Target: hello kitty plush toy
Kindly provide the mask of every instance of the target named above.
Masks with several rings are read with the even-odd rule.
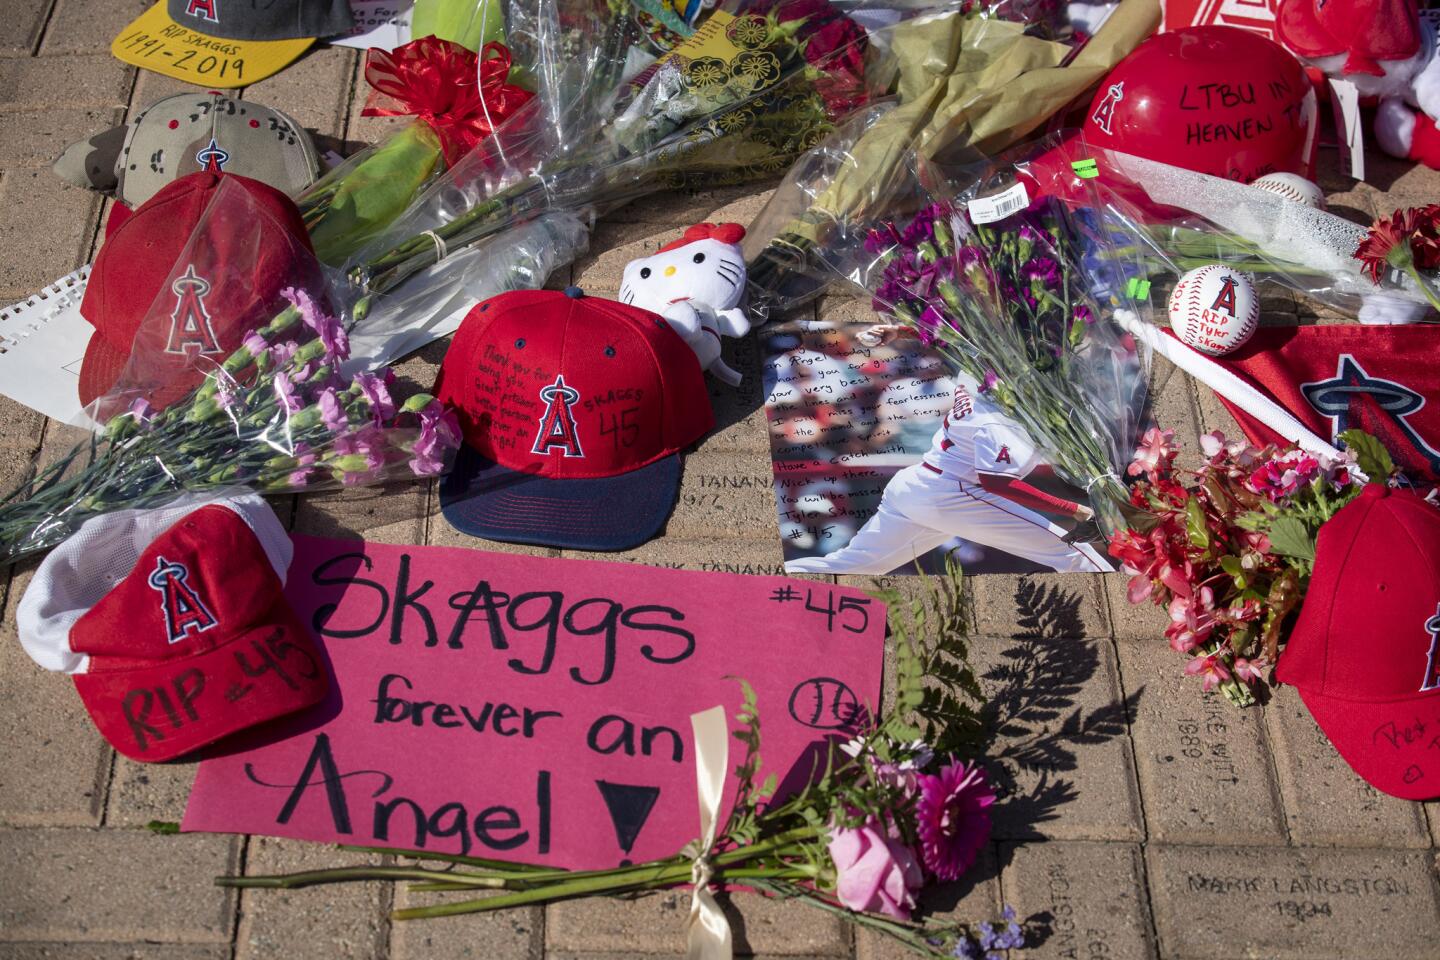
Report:
[[[1433,23],[1420,18],[1415,0],[1282,0],[1277,13],[1276,36],[1289,50],[1331,78],[1352,82],[1360,96],[1378,100],[1374,127],[1378,144],[1387,153],[1440,169],[1440,133],[1435,125],[1440,116],[1440,67]]]
[[[703,223],[689,227],[680,239],[663,246],[654,255],[629,262],[624,269],[619,301],[661,314],[695,352],[703,368],[734,387],[742,378],[721,359],[721,336],[742,337],[750,330],[749,320],[738,306],[745,290],[746,266],[739,244],[746,230],[738,223]]]

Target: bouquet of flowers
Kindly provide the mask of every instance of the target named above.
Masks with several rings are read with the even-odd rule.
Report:
[[[1086,37],[1050,22],[1057,9],[1054,4],[991,2],[930,6],[886,28],[884,46],[892,51],[897,102],[861,113],[800,158],[749,230],[749,283],[753,293],[765,306],[785,308],[812,298],[831,280],[836,248],[858,247],[867,227],[896,210],[910,212],[910,198],[918,188],[913,170],[926,164],[972,162],[976,156],[995,156],[1024,139],[1095,83],[1158,26],[1159,8],[1146,0],[1121,0],[1094,36]]]
[[[171,500],[180,491],[247,485],[266,493],[296,492],[321,486],[370,484],[405,476],[432,476],[443,472],[461,440],[454,414],[424,393],[397,404],[389,392],[394,376],[385,368],[344,380],[336,372],[350,352],[342,324],[303,289],[287,288],[280,292],[289,305],[218,365],[188,394],[158,409],[143,395],[130,399],[128,408],[108,418],[102,435],[96,434],[0,500],[0,560],[11,560],[52,547],[75,531],[89,517],[116,509],[149,507]]]
[[[554,0],[527,14],[512,9],[511,35],[529,51],[540,88],[533,109],[526,108],[432,185],[404,216],[351,259],[346,268],[354,284],[369,293],[386,291],[459,250],[550,211],[571,211],[593,216],[663,187],[685,183],[735,181],[773,174],[827,134],[838,114],[864,102],[866,33],[830,0],[724,0],[692,37],[631,79],[615,76],[613,65],[578,70],[564,61],[568,32],[543,27],[546,12],[564,25],[568,0]],[[594,46],[616,33],[615,16],[605,20],[580,18]],[[372,305],[367,296],[355,310],[362,318]]]
[[[575,872],[427,852],[387,850],[403,857],[447,863],[443,871],[415,865],[340,868],[287,875],[220,878],[222,886],[289,889],[316,884],[376,879],[413,882],[413,889],[458,893],[462,899],[396,911],[397,920],[452,916],[593,895],[626,895],[693,883],[692,946],[708,927],[712,944],[724,943],[728,955],[728,927],[709,893],[709,886],[733,884],[831,912],[898,941],[926,956],[978,958],[1025,945],[1025,930],[1007,907],[1001,924],[966,925],[913,917],[926,881],[953,882],[966,874],[989,837],[993,792],[980,765],[939,753],[972,744],[979,725],[973,703],[979,692],[965,658],[963,598],[958,571],[952,569],[926,601],[909,604],[892,597],[892,611],[911,609],[911,617],[892,619],[898,642],[898,699],[886,714],[870,719],[860,737],[844,743],[829,741],[827,757],[810,781],[791,796],[777,796],[775,775],[762,776],[760,712],[749,684],[733,735],[745,751],[734,771],[739,786],[730,816],[702,825],[703,838],[671,858],[607,869]],[[697,743],[715,733],[723,746],[726,728],[722,709],[695,715]],[[723,788],[710,791],[717,805]]]
[[[1058,202],[1043,197],[1028,205],[1023,181],[995,197],[932,201],[909,221],[885,223],[870,232],[865,247],[876,259],[867,272],[875,310],[904,324],[966,376],[1024,430],[1061,476],[1089,493],[1098,517],[1107,530],[1119,527],[1127,491],[1118,474],[1133,447],[1144,399],[1144,359],[1114,319],[1118,299],[1111,268],[1087,252],[1109,241],[1102,217],[1081,217]]]
[[[1381,483],[1395,471],[1390,458],[1378,440],[1356,429],[1341,434],[1346,458],[1334,461],[1291,447],[1257,448],[1214,431],[1200,440],[1206,459],[1196,471],[1176,470],[1172,432],[1152,427],[1145,435],[1127,472],[1142,478],[1131,490],[1131,504],[1146,511],[1147,522],[1112,534],[1109,550],[1131,576],[1127,597],[1131,603],[1151,602],[1168,609],[1171,621],[1164,633],[1173,649],[1190,657],[1184,672],[1200,678],[1206,691],[1218,687],[1229,701],[1243,707],[1255,703],[1254,690],[1265,687],[1267,670],[1276,663],[1286,632],[1302,600],[1312,571],[1319,528],[1362,491],[1361,474]]]
[[[451,41],[425,35],[390,52],[375,47],[367,53],[364,77],[385,103],[373,96],[362,116],[416,116],[415,120],[380,144],[361,152],[317,181],[297,201],[318,256],[323,262],[337,265],[401,214],[435,175],[464,156],[525,105],[534,94],[508,81],[512,70],[511,54],[504,44],[494,40],[477,53]]]

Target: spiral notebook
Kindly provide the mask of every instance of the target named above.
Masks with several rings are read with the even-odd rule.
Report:
[[[77,390],[80,367],[93,328],[82,316],[79,309],[90,270],[88,265],[61,278],[30,297],[0,309],[0,393],[51,418],[69,424],[87,426],[92,423],[81,408]]]

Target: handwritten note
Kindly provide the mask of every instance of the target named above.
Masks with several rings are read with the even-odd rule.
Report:
[[[286,596],[322,645],[336,680],[328,701],[202,762],[183,822],[184,830],[254,833],[365,845],[398,846],[587,869],[672,855],[699,832],[689,714],[719,704],[733,715],[740,702],[739,676],[755,685],[761,713],[764,765],[784,779],[809,775],[827,737],[848,736],[864,710],[878,705],[886,608],[860,591],[821,583],[652,568],[633,564],[552,560],[439,547],[399,547],[297,536]]]

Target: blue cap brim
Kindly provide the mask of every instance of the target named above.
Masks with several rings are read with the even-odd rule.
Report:
[[[681,471],[679,453],[615,477],[558,480],[515,471],[491,462],[467,446],[461,448],[454,470],[443,478],[440,491],[442,510],[447,521],[461,533],[492,540],[580,550],[609,551],[629,549],[652,539],[662,529],[676,502]]]

